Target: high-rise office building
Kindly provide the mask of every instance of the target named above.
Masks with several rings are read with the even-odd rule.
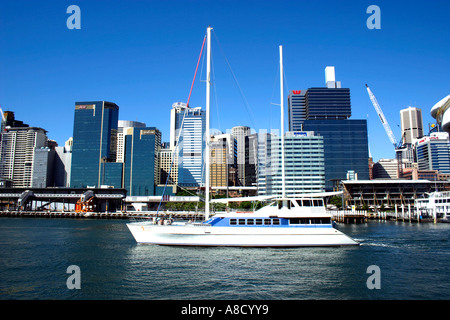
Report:
[[[419,140],[416,140],[416,151],[418,166],[418,170],[436,170],[443,174],[450,174],[450,151],[449,134],[446,132],[434,132],[429,137],[425,137]]]
[[[49,171],[52,159],[50,154],[51,150],[47,146],[48,138],[44,129],[35,127],[29,127],[21,122],[13,122],[18,123],[19,127],[9,127],[0,133],[0,180],[9,181],[15,187],[46,187],[52,185],[49,175]],[[15,119],[9,119],[11,122]]]
[[[237,171],[238,185],[245,186],[247,185],[245,180],[246,176],[245,169],[245,165],[246,161],[245,156],[245,139],[251,132],[250,127],[244,126],[236,126],[232,128],[231,133],[236,140],[237,144]]]
[[[118,118],[119,108],[115,103],[104,101],[90,101],[88,102],[76,102],[75,105],[71,172],[70,187],[75,188],[98,187],[102,185],[113,186],[117,188],[121,188],[122,164],[116,162]]]
[[[170,137],[170,146],[172,149],[177,148],[176,152],[178,159],[178,185],[185,187],[198,187],[203,185],[204,177],[203,173],[204,163],[204,158],[205,140],[204,136],[206,129],[206,112],[199,107],[191,108],[182,103],[174,103],[171,112]]]
[[[146,127],[145,123],[135,121],[123,120],[119,120],[118,123],[117,143],[116,162],[124,162],[124,156],[125,140],[125,136],[128,128],[141,127]]]
[[[210,152],[210,183],[211,187],[225,187],[234,184],[236,172],[237,154],[237,145],[236,140],[233,135],[228,133],[229,134],[217,134],[211,137]]]
[[[423,137],[423,125],[422,114],[421,109],[413,107],[408,107],[408,108],[400,110],[401,130],[402,135],[404,144],[412,144],[414,139]]]
[[[245,180],[246,186],[255,187],[257,186],[257,174],[258,152],[258,134],[254,133],[256,134],[251,134],[245,137]]]
[[[187,110],[189,109],[186,104],[187,103],[180,102],[176,102],[172,104],[172,107],[170,115],[170,149],[174,149],[177,144],[178,139],[180,132],[184,115]]]
[[[71,160],[72,156],[72,152],[73,138],[71,137],[65,142],[65,146],[57,147],[55,148],[54,171],[54,186],[59,187],[69,187],[70,185]]]
[[[323,137],[319,136],[315,136],[313,132],[287,132],[284,139],[285,143],[285,178],[286,196],[292,196],[299,194],[306,193],[323,192],[325,188],[325,177],[324,160]],[[257,186],[259,195],[281,195],[282,191],[282,174],[281,137],[273,134],[258,133],[258,161]]]
[[[168,147],[164,147],[166,148],[161,148],[158,154],[159,179],[159,184],[164,186],[166,183],[169,185],[178,185],[178,157],[176,152],[175,154],[173,150]]]
[[[368,151],[367,120],[349,120],[306,120],[304,124],[304,130],[313,131],[324,138],[325,170],[326,187],[327,191],[333,190],[338,181],[346,179],[347,172],[352,170],[358,174],[358,179],[369,179],[369,169],[368,162],[369,156]]]
[[[133,196],[150,196],[155,194],[155,184],[159,183],[158,154],[161,143],[161,133],[156,127],[130,127],[125,134],[124,171],[123,180],[124,188],[128,190],[128,195]]]
[[[292,90],[288,98],[289,118],[289,130],[297,130],[312,131],[323,137],[325,161],[325,178],[327,191],[333,190],[336,183],[340,180],[346,179],[347,172],[354,171],[360,179],[369,179],[367,124],[366,120],[350,120],[351,108],[350,89],[341,87],[341,83],[335,79],[334,67],[326,67],[325,72],[326,87],[320,88],[310,88],[306,90]]]
[[[289,131],[301,131],[304,120],[306,120],[306,104],[305,97],[307,90],[292,90],[288,96],[288,115]]]
[[[326,87],[316,87],[305,90],[291,90],[288,99],[288,105],[289,127],[289,131],[303,130],[303,124],[305,120],[343,120],[348,119],[351,115],[351,109],[350,90],[347,88],[341,88],[341,81],[335,81],[335,74],[334,67],[327,66],[325,70],[326,82]]]

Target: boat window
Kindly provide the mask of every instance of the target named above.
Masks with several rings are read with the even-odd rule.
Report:
[[[254,225],[254,219],[247,219],[247,224],[250,225]]]
[[[314,224],[330,224],[331,222],[330,218],[313,218],[312,220],[311,218],[311,223]]]
[[[303,206],[307,207],[311,207],[312,205],[312,200],[303,200]]]
[[[256,219],[256,225],[262,225],[262,219]]]
[[[240,225],[245,225],[245,219],[240,219],[238,220],[239,224]]]
[[[282,207],[282,201],[278,201],[278,209],[281,209]]]
[[[278,219],[273,219],[272,221],[273,225],[280,225],[280,220]]]
[[[323,205],[323,204],[322,200],[313,200],[315,208],[316,207],[324,206]]]
[[[271,219],[264,219],[264,225],[271,225]]]
[[[237,219],[230,219],[230,225],[236,225],[237,223]]]
[[[302,207],[302,200],[296,200],[297,204],[301,207]]]
[[[308,218],[290,218],[289,221],[290,224],[306,224],[315,223],[309,220],[311,219]],[[312,218],[311,220],[313,220]]]

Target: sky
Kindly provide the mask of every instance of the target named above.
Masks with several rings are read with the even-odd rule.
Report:
[[[435,103],[450,93],[450,28],[448,24],[449,0],[412,1],[350,0],[335,1],[287,0],[234,1],[212,0],[157,1],[153,0],[70,0],[46,1],[0,0],[0,105],[3,111],[14,111],[17,120],[48,130],[48,137],[63,145],[73,134],[74,102],[105,100],[119,105],[119,119],[140,121],[160,129],[163,141],[169,141],[170,110],[173,103],[187,101],[203,39],[209,24],[213,27],[212,42],[213,80],[211,107],[211,127],[225,132],[238,125],[250,126],[256,131],[280,129],[279,46],[283,46],[285,81],[285,126],[287,130],[287,95],[289,90],[301,90],[325,86],[325,66],[335,66],[337,80],[351,92],[352,119],[367,119],[370,151],[375,161],[381,158],[393,158],[395,153],[366,91],[365,84],[369,85],[379,102],[396,138],[400,139],[400,110],[409,106],[422,108],[425,133],[434,121],[429,112]],[[190,103],[192,107],[205,107],[205,61],[199,68]],[[365,12],[371,4],[380,7],[380,29],[369,29],[366,24],[372,13]],[[80,7],[80,29],[69,29],[66,21],[74,16],[66,10],[71,4]]]

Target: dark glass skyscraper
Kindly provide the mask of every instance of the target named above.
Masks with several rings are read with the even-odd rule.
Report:
[[[337,181],[346,179],[347,171],[353,171],[358,174],[358,179],[369,179],[367,124],[366,120],[350,120],[351,108],[350,89],[341,87],[340,81],[335,81],[334,67],[326,67],[326,87],[320,88],[310,88],[306,90],[292,90],[288,98],[289,128],[293,131],[313,131],[318,135],[323,136],[325,163],[325,182],[327,191],[333,190],[333,187]],[[332,72],[327,74],[327,69]]]
[[[125,137],[125,151],[124,188],[128,190],[128,195],[133,196],[151,196],[155,194],[155,177],[158,173],[157,157],[158,149],[161,144],[161,133],[156,127],[135,127],[130,130],[132,130],[132,134],[127,134]]]
[[[75,106],[72,157],[71,175],[70,186],[74,188],[99,187],[104,184],[112,185],[117,188],[121,187],[117,177],[121,177],[122,165],[116,162],[117,131],[119,107],[114,103],[103,101],[91,101],[89,102],[76,102]]]
[[[337,120],[348,119],[351,115],[350,89],[346,88],[309,88],[305,95],[306,115],[306,119],[311,120]]]
[[[369,180],[369,173],[368,160],[369,156],[368,151],[367,124],[366,120],[306,120],[303,125],[305,131],[313,131],[318,135],[323,136],[324,145],[325,167],[325,185],[327,191],[333,190],[335,183],[339,180],[345,180],[348,171],[354,170],[358,175],[358,179]]]

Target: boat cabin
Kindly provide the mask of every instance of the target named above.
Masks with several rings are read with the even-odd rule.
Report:
[[[331,226],[331,215],[327,215],[323,199],[313,198],[289,198],[287,199],[279,199],[275,200],[268,205],[252,213],[235,213],[219,214],[209,219],[206,223],[213,226],[258,227],[312,227],[321,226],[319,227]]]

